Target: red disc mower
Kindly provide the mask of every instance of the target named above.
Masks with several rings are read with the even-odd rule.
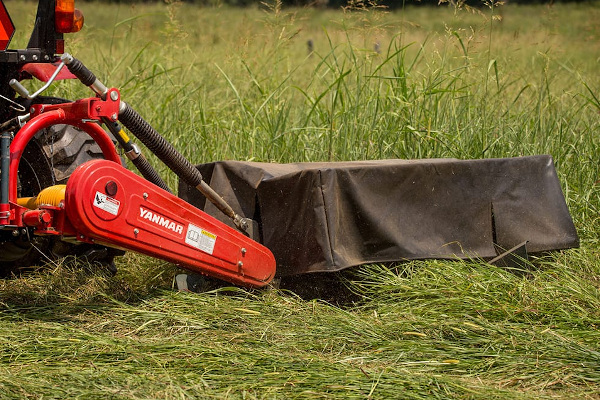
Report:
[[[0,45],[0,75],[2,82],[0,93],[2,104],[0,138],[0,260],[6,268],[31,263],[32,255],[68,253],[95,258],[111,265],[114,256],[123,250],[130,250],[166,260],[189,270],[222,279],[242,286],[259,287],[269,284],[275,273],[275,261],[271,252],[252,238],[256,226],[255,222],[238,214],[205,182],[199,171],[154,129],[128,104],[122,101],[118,89],[106,87],[81,61],[64,52],[63,34],[80,30],[83,23],[83,14],[74,7],[74,0],[40,0],[34,30],[26,50],[7,50],[14,28],[3,2],[0,7]],[[120,125],[126,128],[186,183],[195,187],[233,221],[234,229],[174,195],[125,132]],[[54,80],[76,78],[93,90],[95,97],[71,101],[40,96]],[[32,95],[19,82],[33,76],[47,83]],[[120,147],[123,153],[140,172],[140,176],[125,168],[116,147]],[[45,142],[57,132],[63,133],[59,141],[52,137],[52,152],[45,151]],[[98,146],[100,153],[85,152],[85,142],[90,140]],[[56,157],[61,153],[74,153],[75,157]],[[78,157],[78,153],[86,153],[87,157]]]

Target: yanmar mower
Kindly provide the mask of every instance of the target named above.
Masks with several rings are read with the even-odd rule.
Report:
[[[63,34],[80,30],[84,16],[74,7],[74,0],[40,0],[34,30],[26,50],[7,50],[14,28],[4,4],[0,5],[0,30],[1,126],[0,228],[1,232],[0,261],[5,269],[30,263],[41,254],[74,254],[111,264],[117,249],[131,250],[166,260],[193,271],[209,275],[240,285],[258,287],[268,284],[275,274],[275,259],[268,249],[250,238],[255,227],[254,222],[239,215],[204,182],[199,171],[193,166],[121,98],[119,91],[105,86],[78,60],[64,52]],[[232,228],[201,211],[174,195],[122,129],[120,122],[186,183],[196,188],[230,218],[237,229]],[[97,96],[72,102],[39,96],[55,79],[76,78],[94,91]],[[47,83],[32,95],[18,81],[35,77]],[[122,148],[124,153],[138,169],[143,178],[124,168],[113,140]],[[84,144],[90,137],[102,153],[76,154],[92,147]]]
[[[4,271],[36,263],[42,255],[52,258],[71,254],[111,266],[115,256],[128,249],[172,262],[186,269],[245,286],[260,287],[268,284],[277,272],[282,277],[307,273],[335,271],[365,263],[382,263],[429,258],[465,258],[490,260],[517,252],[518,256],[578,246],[578,237],[564,199],[551,155],[485,160],[391,160],[285,164],[238,162],[216,162],[193,166],[121,98],[118,89],[106,87],[82,62],[64,52],[63,34],[80,30],[84,19],[71,0],[40,0],[34,30],[26,50],[7,50],[14,28],[4,4],[0,2],[0,131],[1,135],[0,216],[0,262]],[[72,101],[40,95],[56,79],[77,78],[95,93],[94,97]],[[121,127],[125,127],[180,178],[179,197],[174,195]],[[34,77],[47,83],[32,95],[19,82]],[[138,170],[141,176],[124,168],[116,145]]]

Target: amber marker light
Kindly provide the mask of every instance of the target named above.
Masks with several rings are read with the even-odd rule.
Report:
[[[74,7],[74,0],[56,0],[55,7],[55,27],[57,32],[64,33],[71,33],[80,31],[83,26],[84,20],[83,13]]]

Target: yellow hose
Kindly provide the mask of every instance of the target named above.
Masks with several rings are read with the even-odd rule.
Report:
[[[16,203],[20,206],[25,207],[29,209],[36,209],[37,207],[36,202],[37,198],[35,197],[26,197],[22,198],[18,198]]]
[[[21,206],[26,207],[30,209],[35,209],[42,205],[59,206],[65,197],[65,193],[66,185],[56,185],[44,189],[35,197],[26,197],[17,199],[17,204]]]

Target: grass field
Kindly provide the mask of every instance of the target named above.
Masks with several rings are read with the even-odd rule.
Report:
[[[273,5],[262,9],[197,8],[181,4],[133,6],[80,2],[87,21],[83,32],[67,36],[67,50],[85,62],[104,82],[122,89],[123,97],[195,163],[226,159],[286,162],[301,161],[447,157],[466,159],[552,154],[565,195],[581,240],[581,248],[543,256],[528,273],[516,274],[478,262],[419,261],[400,264],[395,269],[373,264],[335,275],[338,297],[301,295],[285,290],[248,291],[237,288],[209,288],[202,295],[172,291],[175,266],[130,253],[119,261],[117,277],[62,261],[25,276],[0,281],[0,398],[166,398],[237,398],[477,399],[600,398],[600,272],[599,117],[600,3],[483,7],[477,10],[413,7],[398,12],[285,9]],[[34,2],[6,1],[18,31],[12,46],[25,45],[35,12]],[[75,81],[53,85],[54,93],[63,97],[89,96]],[[162,170],[173,188],[176,178]]]

